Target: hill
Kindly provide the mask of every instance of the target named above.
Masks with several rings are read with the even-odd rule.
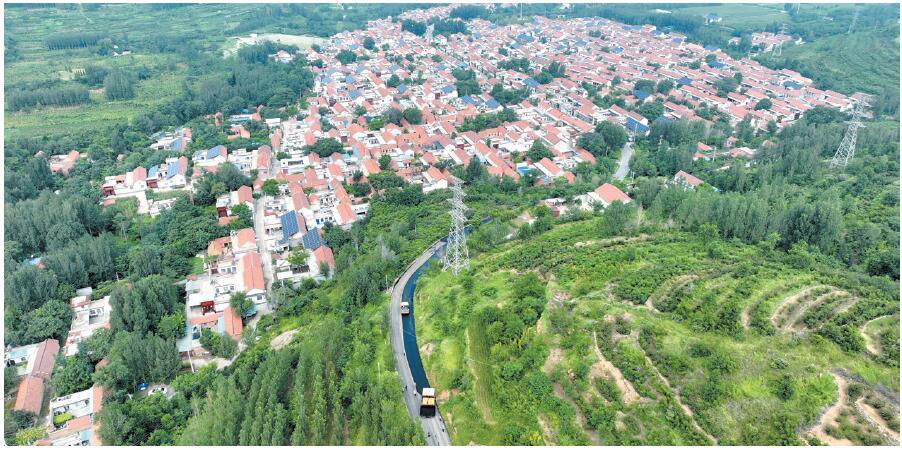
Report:
[[[870,424],[854,401],[879,403],[890,412],[887,428],[898,430],[898,412],[886,406],[898,401],[899,379],[898,358],[885,359],[866,350],[859,329],[872,319],[891,316],[899,311],[898,285],[885,279],[851,274],[797,258],[763,244],[752,246],[696,234],[649,230],[626,237],[600,239],[598,218],[560,225],[533,238],[504,244],[474,259],[470,271],[459,279],[433,269],[419,282],[415,300],[418,337],[429,377],[440,393],[440,405],[455,444],[550,444],[651,445],[738,444],[778,445],[848,440],[857,444],[884,443],[880,428]],[[836,413],[819,420],[824,409]]]

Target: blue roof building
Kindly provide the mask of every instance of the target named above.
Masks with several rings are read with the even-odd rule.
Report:
[[[684,76],[684,77],[679,78],[677,81],[677,85],[691,85],[692,81],[689,77]]]
[[[529,77],[523,81],[524,85],[528,86],[526,87],[534,88],[540,85],[540,83],[536,80],[531,77]]]
[[[639,99],[644,100],[650,96],[650,94],[641,89],[637,89],[633,91],[633,95]]]
[[[399,94],[403,94],[404,93],[408,90],[408,86],[405,85],[407,84],[399,84],[397,88]]]
[[[159,165],[153,165],[148,171],[148,178],[157,178],[159,173]]]

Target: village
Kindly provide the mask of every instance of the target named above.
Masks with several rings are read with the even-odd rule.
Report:
[[[245,328],[274,310],[273,289],[329,279],[336,267],[335,256],[323,236],[326,226],[347,228],[366,217],[374,191],[356,188],[374,178],[394,175],[429,192],[448,188],[454,180],[449,168],[478,162],[492,175],[517,181],[526,175],[545,185],[575,183],[574,169],[581,164],[595,165],[599,157],[578,144],[579,137],[606,122],[622,128],[630,138],[624,148],[649,131],[653,121],[691,120],[712,128],[716,119],[701,117],[699,110],[718,110],[734,127],[743,122],[760,131],[789,126],[814,107],[825,106],[850,112],[854,99],[835,92],[815,88],[812,80],[788,69],[772,70],[748,58],[736,60],[720,49],[689,43],[685,35],[659,30],[653,25],[632,26],[600,18],[557,20],[540,17],[525,25],[499,26],[479,18],[468,22],[469,34],[439,35],[430,30],[421,36],[402,30],[402,21],[448,17],[452,7],[441,6],[370,22],[366,29],[342,33],[295,54],[282,51],[270,56],[280,63],[301,57],[324,64],[315,68],[315,91],[295,117],[264,120],[257,110],[238,115],[213,114],[208,121],[228,127],[232,136],[247,138],[249,121],[268,130],[269,142],[254,148],[229,149],[223,145],[189,152],[193,131],[185,126],[157,136],[151,148],[180,153],[158,164],[107,177],[101,188],[104,206],[134,197],[140,214],[156,216],[174,204],[179,194],[194,195],[197,180],[229,163],[254,181],[215,199],[219,224],[225,226],[243,216],[250,217],[251,225],[209,242],[202,255],[203,271],[184,280],[185,334],[176,344],[190,371],[212,362],[221,368],[230,364],[246,344],[240,342]],[[89,287],[70,300],[74,316],[65,346],[52,339],[6,350],[6,367],[15,365],[21,378],[14,409],[41,414],[50,434],[39,445],[100,445],[93,416],[101,407],[104,392],[99,385],[60,398],[44,398],[56,356],[76,354],[79,343],[101,328],[110,328],[110,296],[94,298]],[[759,149],[735,146],[736,137],[728,137],[722,147],[698,141],[694,158],[750,165]],[[613,179],[578,197],[578,207],[588,211],[632,200]],[[239,342],[235,357],[215,357],[202,343],[210,332]],[[51,160],[50,170],[68,174],[82,154],[75,150]],[[766,52],[792,37],[759,32],[753,38]],[[682,170],[667,176],[684,188],[697,188],[706,182]],[[480,93],[459,93],[459,76],[469,70]],[[658,101],[664,112],[652,120],[637,111],[641,105]],[[526,94],[515,102],[500,101],[489,93],[515,90]],[[137,385],[138,395],[171,391],[170,386]],[[563,71],[540,81],[525,72],[539,73],[553,65]],[[526,155],[538,141],[549,153],[536,161]],[[736,90],[719,93],[718,80],[738,79]],[[514,58],[528,61],[522,71],[501,68]],[[605,108],[592,101],[609,95],[623,101]],[[479,118],[506,116],[486,127],[470,126]],[[389,110],[412,113],[375,125]],[[545,199],[557,216],[567,211],[557,199]],[[372,48],[388,49],[405,57],[388,59]]]

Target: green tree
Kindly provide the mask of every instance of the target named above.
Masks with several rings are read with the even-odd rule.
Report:
[[[157,328],[158,335],[162,338],[169,341],[174,341],[185,336],[186,332],[186,319],[184,311],[178,310],[173,313],[166,315],[161,318]]]
[[[125,284],[118,287],[112,292],[110,301],[112,309],[111,322],[113,329],[145,334],[154,330],[162,317],[175,311],[179,304],[180,299],[177,289],[169,279],[159,275],[152,275],[141,279],[133,284]]]
[[[268,196],[277,196],[279,192],[279,182],[274,179],[268,179],[263,182],[261,188],[262,192]]]
[[[406,108],[403,112],[403,118],[408,122],[413,125],[417,125],[422,123],[422,113],[419,109],[411,107],[412,108]]]
[[[537,162],[543,158],[553,158],[553,154],[539,139],[534,140],[530,148],[526,153],[526,157],[528,157],[532,162]]]
[[[383,154],[379,156],[378,162],[380,169],[385,170],[389,170],[390,166],[392,160],[390,155],[386,153]]]
[[[391,107],[385,111],[382,115],[382,119],[387,123],[392,123],[396,125],[401,125],[401,121],[403,117],[403,112],[397,108]]]
[[[635,218],[635,210],[631,204],[625,204],[619,201],[615,201],[604,210],[601,222],[601,232],[602,236],[613,236],[622,234],[633,226]]]
[[[121,70],[117,69],[114,69],[105,77],[103,82],[104,92],[108,100],[114,101],[116,100],[131,99],[134,95],[133,86],[133,82],[130,76]]]
[[[229,304],[232,309],[238,313],[240,317],[246,317],[254,307],[254,303],[245,293],[241,292],[235,292],[230,298]]]
[[[92,383],[92,377],[93,369],[90,363],[86,360],[78,356],[65,357],[63,356],[58,356],[56,365],[52,373],[52,377],[50,383],[56,396],[63,396],[89,388]]]
[[[772,106],[772,101],[768,98],[764,98],[757,102],[754,108],[756,110],[766,110],[771,108]]]
[[[117,332],[108,357],[109,363],[95,371],[94,381],[110,389],[132,391],[140,383],[167,382],[175,376],[181,366],[181,359],[173,341],[165,340],[153,334],[142,336],[138,333],[124,332]]]
[[[673,90],[675,86],[673,82],[665,79],[661,81],[657,84],[656,91],[661,94],[666,95],[672,90]]]
[[[144,245],[140,245],[129,250],[129,265],[131,274],[137,278],[141,278],[156,274],[163,273],[162,253],[160,248],[156,246]]]
[[[327,157],[335,153],[344,153],[344,148],[340,142],[333,138],[324,138],[318,140],[315,144],[306,146],[305,148],[308,153],[315,153],[322,157]]]
[[[368,36],[364,38],[363,45],[364,49],[372,51],[375,47],[375,42],[373,38]]]
[[[287,259],[290,264],[295,267],[301,267],[306,265],[307,261],[308,255],[306,250],[302,248],[298,248],[291,252]]]
[[[335,58],[343,65],[351,64],[357,60],[357,56],[354,52],[345,49],[338,52]]]

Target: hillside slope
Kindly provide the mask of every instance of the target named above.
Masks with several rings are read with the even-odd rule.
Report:
[[[602,445],[789,444],[847,439],[860,445],[887,442],[883,436],[893,431],[873,426],[849,398],[899,397],[899,368],[880,363],[865,350],[858,328],[868,319],[898,312],[897,286],[877,279],[847,275],[825,267],[797,268],[786,253],[681,233],[659,232],[599,240],[597,218],[562,225],[530,239],[507,243],[474,259],[470,273],[457,278],[434,269],[420,280],[415,298],[418,334],[428,374],[439,393],[440,404],[455,444],[598,444]],[[851,331],[845,351],[829,340]],[[898,430],[898,412],[887,404],[895,423]],[[838,393],[837,384],[856,387]],[[818,417],[832,405],[833,416]]]

